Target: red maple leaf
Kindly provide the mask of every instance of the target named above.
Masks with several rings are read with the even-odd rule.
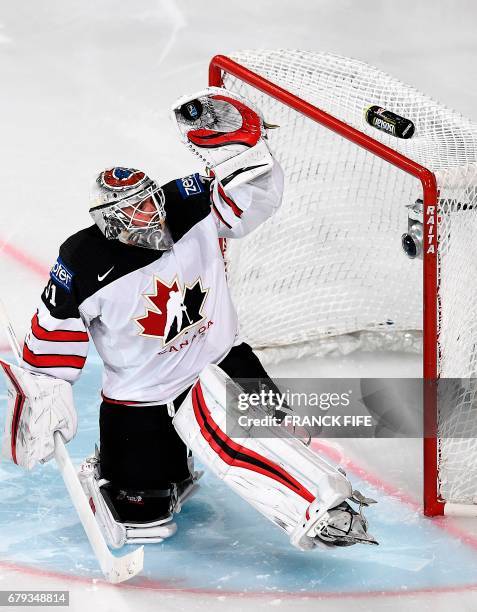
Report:
[[[163,337],[167,318],[167,310],[166,306],[171,291],[181,291],[176,279],[171,285],[164,284],[160,279],[155,278],[155,292],[152,294],[144,294],[144,296],[152,305],[155,309],[146,308],[146,314],[135,319],[139,326],[142,328],[141,335],[156,337]]]

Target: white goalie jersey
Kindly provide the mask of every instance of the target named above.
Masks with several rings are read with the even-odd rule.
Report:
[[[221,360],[235,343],[238,331],[237,316],[230,297],[219,238],[241,238],[268,218],[280,206],[283,187],[283,175],[277,161],[268,172],[225,192],[219,182],[194,174],[163,185],[168,226],[174,243],[170,251],[157,251],[123,244],[115,240],[107,240],[95,225],[74,234],[61,247],[25,342],[23,356],[23,367],[73,382],[78,378],[87,356],[89,339],[93,341],[104,363],[103,396],[108,401],[129,404],[156,404],[169,402],[194,382],[205,366]]]

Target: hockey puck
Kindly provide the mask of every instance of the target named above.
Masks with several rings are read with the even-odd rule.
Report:
[[[194,121],[198,120],[201,116],[203,111],[203,106],[201,102],[197,99],[190,101],[183,105],[179,109],[181,114],[186,120],[190,121]]]

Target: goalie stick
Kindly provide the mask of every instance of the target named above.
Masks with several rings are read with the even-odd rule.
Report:
[[[143,569],[144,553],[143,545],[130,553],[120,557],[114,556],[109,549],[84,493],[60,432],[54,432],[55,449],[54,456],[68,492],[105,578],[112,583],[118,583],[128,580],[138,574]],[[0,325],[3,327],[16,360],[20,365],[21,359],[21,352],[19,344],[3,303],[0,299]]]

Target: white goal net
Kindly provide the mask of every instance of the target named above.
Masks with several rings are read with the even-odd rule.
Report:
[[[286,182],[284,203],[279,212],[252,235],[228,245],[228,272],[243,336],[247,341],[270,356],[352,350],[356,348],[419,350],[423,318],[423,279],[422,260],[409,260],[402,251],[401,235],[407,231],[407,207],[423,196],[421,183],[413,177],[256,88],[225,72],[224,86],[252,100],[263,112],[267,122],[281,126],[269,132],[270,147],[285,169]],[[477,128],[474,123],[385,73],[362,62],[330,54],[283,50],[261,51],[230,54],[234,61],[434,172],[439,187],[438,226],[438,374],[442,377],[474,377],[477,373]],[[470,503],[477,494],[477,441],[466,436],[471,421],[477,433],[477,410],[471,407],[472,392],[467,389],[455,418],[439,423],[439,492],[443,499]],[[373,128],[364,119],[364,111],[374,104],[411,120],[417,128],[413,137],[405,141]],[[468,469],[470,452],[474,459]],[[465,434],[457,440],[451,436]]]

